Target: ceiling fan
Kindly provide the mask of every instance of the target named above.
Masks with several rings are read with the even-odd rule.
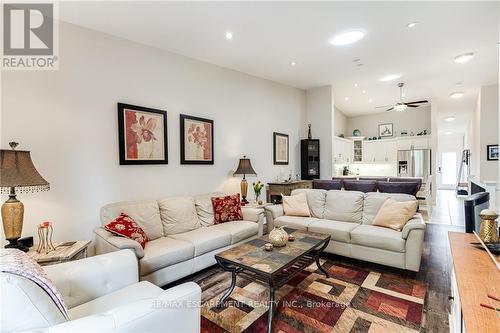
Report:
[[[378,108],[385,108],[390,107],[385,111],[390,111],[395,110],[400,112],[405,111],[408,107],[415,108],[421,106],[417,104],[423,104],[429,102],[426,100],[417,101],[409,102],[407,103],[403,101],[403,91],[404,83],[398,83],[398,85],[397,85],[400,89],[400,97],[399,101],[395,104],[391,105],[381,106],[375,107]]]

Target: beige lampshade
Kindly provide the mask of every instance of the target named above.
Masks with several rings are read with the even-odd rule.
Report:
[[[12,187],[15,188],[16,192],[33,192],[49,190],[50,187],[48,182],[38,173],[31,159],[30,152],[28,151],[18,151],[13,149],[11,150],[0,150],[0,191],[3,193],[8,193]]]

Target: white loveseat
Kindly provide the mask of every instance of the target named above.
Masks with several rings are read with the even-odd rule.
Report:
[[[146,281],[138,282],[138,267],[135,255],[129,250],[121,251],[60,264],[43,267],[45,272],[56,287],[69,310],[69,320],[67,320],[46,291],[30,280],[21,276],[4,272],[0,273],[1,289],[1,332],[138,332],[198,333],[200,329],[200,315],[201,289],[197,284],[190,282],[165,290]]]
[[[292,195],[302,192],[306,192],[311,217],[284,216],[282,205],[275,205],[266,207],[266,216],[268,228],[275,226],[283,226],[331,235],[331,240],[325,251],[331,253],[362,260],[413,271],[419,271],[425,230],[425,223],[418,212],[404,227],[401,231],[371,225],[372,221],[385,200],[389,197],[398,201],[416,200],[412,195],[403,194],[377,193],[379,192],[365,193],[354,191],[327,190],[313,189],[300,189],[292,191]]]
[[[104,225],[115,219],[122,212],[128,214],[145,232],[149,239],[144,249],[135,241],[112,234],[101,227],[95,228],[96,240],[96,254],[116,251],[122,249],[132,249],[139,260],[140,279],[162,286],[210,266],[216,263],[214,254],[261,235],[263,230],[264,210],[260,209],[242,207],[243,216],[244,220],[228,222],[214,225],[213,211],[211,197],[224,195],[221,193],[212,193],[189,197],[172,197],[156,200],[112,203],[101,208],[101,223]]]

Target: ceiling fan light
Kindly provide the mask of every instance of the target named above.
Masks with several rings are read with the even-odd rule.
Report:
[[[398,112],[402,112],[406,110],[407,109],[407,105],[403,104],[398,104],[394,106],[394,110]]]

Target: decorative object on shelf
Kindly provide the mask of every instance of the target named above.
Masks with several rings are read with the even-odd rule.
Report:
[[[379,136],[380,137],[392,137],[393,135],[393,124],[391,123],[386,123],[384,124],[379,124],[378,130]]]
[[[262,200],[260,200],[261,191],[264,186],[264,185],[260,180],[256,182],[253,182],[253,188],[255,195],[255,201],[258,205],[262,205]]]
[[[295,235],[293,234],[289,234],[288,237],[288,241],[292,242],[295,241]]]
[[[354,129],[352,135],[353,133],[353,136],[357,137],[361,136],[361,133],[359,129]]]
[[[308,125],[308,139],[312,139],[311,126],[310,122]]]
[[[51,252],[51,251],[55,251],[55,248],[52,242],[53,229],[52,224],[51,222],[47,221],[45,221],[38,225],[38,246],[36,251],[39,253],[43,253],[47,254]]]
[[[343,134],[339,134],[338,137],[341,138],[345,138],[345,135]]]
[[[264,248],[266,251],[272,251],[273,247],[273,244],[271,243],[265,243]]]
[[[400,134],[402,136],[408,136],[408,131],[406,130],[402,130]]]
[[[118,124],[119,146],[119,155],[120,165],[168,164],[167,124],[167,113],[166,111],[121,103],[118,103]]]
[[[371,140],[375,140],[379,139],[375,136],[371,138],[373,139]]]
[[[246,179],[246,175],[252,175],[256,176],[257,175],[252,166],[250,160],[245,155],[239,160],[239,164],[237,169],[234,173],[233,175],[243,175],[243,178],[240,184],[241,195],[242,199],[241,201],[241,205],[244,205],[249,203],[247,199],[248,184]]]
[[[428,130],[424,130],[422,131],[418,133],[417,132],[417,136],[423,136],[428,134],[427,131]]]
[[[285,225],[280,227],[275,227],[269,234],[269,239],[273,246],[280,247],[281,247],[285,246],[288,240],[288,234],[284,229]]]
[[[494,145],[487,145],[487,160],[499,160],[499,153],[498,144]]]
[[[16,248],[26,252],[29,249],[17,241],[21,237],[23,224],[24,207],[23,203],[16,198],[16,193],[23,192],[31,193],[41,191],[46,191],[50,189],[49,183],[38,173],[31,159],[30,151],[18,151],[14,149],[19,145],[15,142],[8,142],[12,150],[0,150],[0,193],[9,193],[9,199],[2,205],[1,212],[4,232],[5,236],[9,243],[5,248]]]
[[[489,209],[485,209],[480,212],[480,217],[481,219],[479,236],[484,243],[499,243],[498,231],[498,227],[496,219],[500,216],[494,211]]]
[[[180,114],[180,142],[181,164],[214,164],[214,148],[213,144],[214,140],[214,131],[213,120]]]
[[[275,132],[273,134],[273,163],[276,165],[289,165],[289,135]]]

